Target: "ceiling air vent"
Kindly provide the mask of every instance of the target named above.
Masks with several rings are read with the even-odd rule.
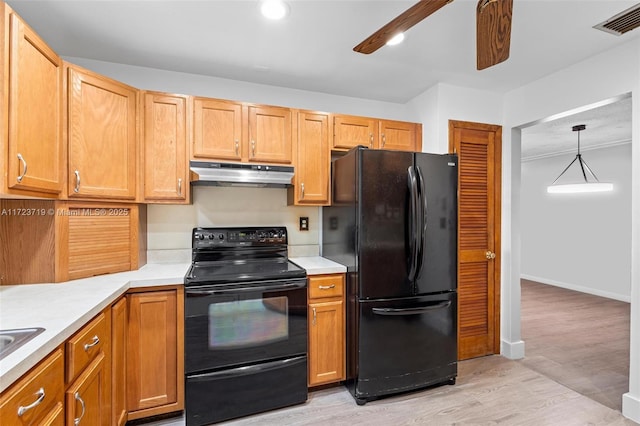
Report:
[[[624,11],[593,27],[594,28],[619,36],[640,26],[640,3]]]

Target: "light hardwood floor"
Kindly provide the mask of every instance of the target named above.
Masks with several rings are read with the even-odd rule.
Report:
[[[521,362],[526,366],[610,408],[621,411],[622,395],[628,391],[630,324],[630,304],[618,301],[525,280],[522,280],[522,338],[525,342],[526,357]]]
[[[527,356],[524,360],[513,361],[500,356],[483,357],[461,362],[456,386],[447,385],[373,401],[359,407],[343,386],[312,392],[304,404],[223,423],[232,426],[373,425],[387,426],[406,425],[443,425],[568,426],[574,425],[627,426],[638,424],[623,417],[619,409],[613,409],[597,401],[615,400],[618,404],[628,380],[628,323],[629,311],[624,309],[625,304],[582,294],[534,283],[523,283],[523,309],[522,324]],[[179,418],[153,422],[146,426],[184,426],[184,419]],[[621,381],[626,383],[621,387],[612,383]],[[605,312],[598,309],[604,306],[608,308]],[[626,328],[623,319],[626,313]]]

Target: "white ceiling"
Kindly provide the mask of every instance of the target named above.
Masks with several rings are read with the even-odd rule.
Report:
[[[596,30],[591,27],[636,4],[637,0],[514,0],[510,59],[484,71],[477,71],[475,65],[475,0],[455,0],[409,30],[405,42],[398,46],[384,47],[370,55],[355,53],[352,48],[377,29],[412,5],[415,1],[349,0],[288,0],[290,14],[284,21],[274,22],[261,18],[258,0],[143,0],[139,1],[91,0],[7,0],[9,4],[62,56],[77,57],[169,70],[382,101],[404,103],[439,82],[485,90],[505,92],[531,82],[593,55],[640,36],[640,28],[618,37]],[[522,139],[523,159],[576,150],[577,137],[570,127],[576,124],[587,124],[587,129],[581,133],[582,146],[587,149],[594,144],[608,144],[631,139],[631,101],[627,100],[524,129]]]
[[[290,14],[285,21],[268,21],[260,16],[258,2],[245,0],[176,1],[8,0],[9,4],[62,56],[79,57],[177,71],[362,98],[404,103],[438,82],[493,91],[504,92],[540,78],[595,54],[640,36],[640,29],[618,37],[596,30],[592,26],[636,4],[638,0],[514,0],[511,56],[505,63],[477,72],[475,65],[475,0],[455,0],[409,30],[404,44],[393,47],[385,47],[370,55],[355,53],[352,48],[377,29],[412,5],[415,1],[313,0],[289,0]]]
[[[632,132],[632,107],[631,96],[614,102],[582,111],[522,129],[521,147],[522,147],[522,160],[531,160],[566,153],[577,154],[578,134],[572,130],[573,126],[582,124],[586,125],[586,129],[580,132],[580,141],[581,151],[631,142]]]

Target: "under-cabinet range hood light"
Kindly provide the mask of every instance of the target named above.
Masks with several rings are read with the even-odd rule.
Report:
[[[282,188],[291,186],[291,181],[294,174],[294,168],[286,166],[262,165],[230,163],[190,161],[191,181],[193,185],[256,187],[280,187]]]

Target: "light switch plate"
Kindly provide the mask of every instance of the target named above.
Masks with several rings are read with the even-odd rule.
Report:
[[[309,218],[307,217],[300,217],[299,220],[299,230],[302,231],[308,231],[309,229]]]

